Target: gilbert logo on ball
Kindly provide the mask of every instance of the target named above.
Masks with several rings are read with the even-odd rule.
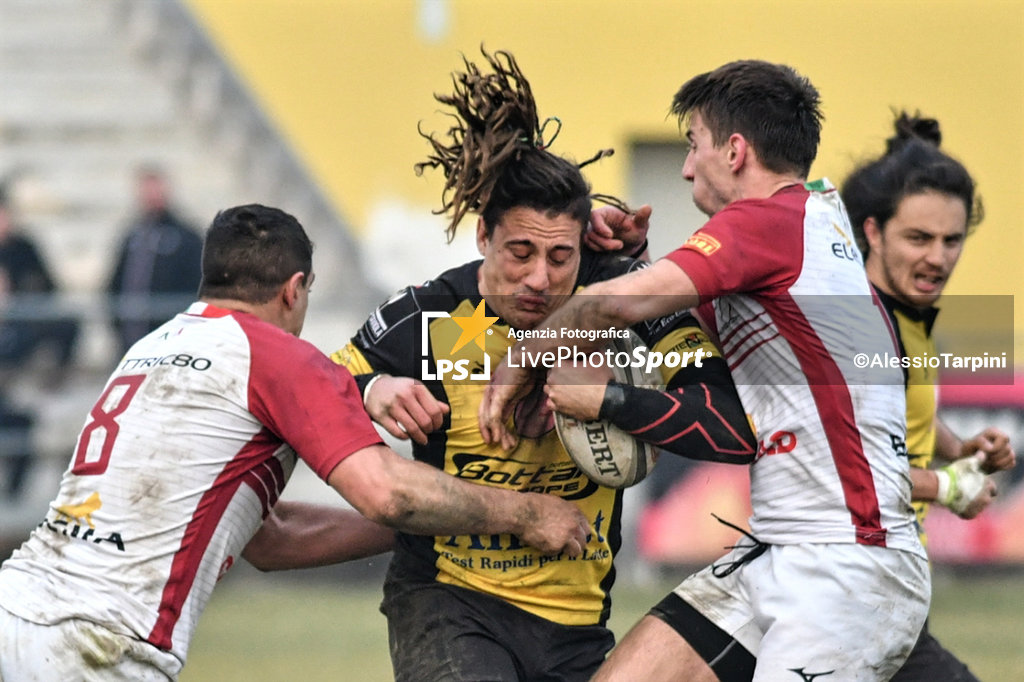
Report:
[[[639,440],[605,420],[582,421],[560,413],[555,414],[555,423],[558,435],[563,445],[577,466],[592,480],[607,487],[622,488],[634,485],[646,477],[656,462],[659,450],[654,446]],[[615,365],[612,366],[615,381],[628,385],[661,388],[660,372],[644,372],[641,367]],[[615,338],[608,345],[615,353],[623,352],[629,354],[643,342],[632,332],[628,338]]]

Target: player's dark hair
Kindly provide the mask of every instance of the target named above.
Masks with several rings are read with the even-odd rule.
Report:
[[[726,64],[712,71],[696,76],[685,83],[674,97],[671,108],[682,127],[693,113],[697,112],[710,131],[715,146],[722,146],[734,132],[741,134],[752,145],[761,164],[768,170],[778,173],[795,173],[806,179],[817,153],[823,116],[820,107],[819,93],[807,78],[801,76],[789,66],[754,60],[742,60]]]
[[[302,272],[308,278],[311,272],[313,244],[296,218],[282,210],[257,204],[250,204],[219,211],[205,235],[202,259],[202,279],[199,290],[199,297],[237,300],[257,304],[269,302],[283,284],[297,272]]]
[[[580,171],[581,166],[611,153],[609,149],[580,165],[547,151],[561,124],[556,118],[540,123],[530,85],[510,53],[501,50],[492,55],[480,49],[494,73],[484,74],[477,65],[463,57],[465,71],[452,73],[454,89],[451,94],[435,94],[437,101],[452,108],[454,123],[447,133],[448,140],[444,142],[420,129],[420,134],[430,142],[433,151],[427,161],[414,165],[418,175],[426,168],[441,168],[447,181],[442,193],[442,206],[435,214],[451,213],[447,231],[449,243],[454,237],[459,223],[468,211],[480,214],[490,235],[507,210],[524,206],[550,215],[569,215],[584,228],[589,220],[593,198],[623,206],[618,200],[602,195],[591,195],[591,188]]]
[[[932,191],[960,199],[966,210],[968,232],[983,219],[984,211],[981,199],[976,193],[975,182],[964,166],[958,161],[940,150],[941,136],[940,126],[936,119],[924,118],[918,113],[911,117],[903,110],[894,121],[895,134],[887,140],[885,154],[858,167],[843,184],[841,191],[859,246],[866,257],[869,251],[863,228],[866,219],[873,217],[881,230],[897,211],[900,203],[905,197]]]

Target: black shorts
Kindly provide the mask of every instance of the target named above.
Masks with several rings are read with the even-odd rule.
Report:
[[[498,598],[471,590],[439,583],[386,585],[381,611],[387,616],[391,657],[396,682],[451,682],[585,681],[590,679],[614,644],[613,632],[602,626],[570,626],[559,624],[526,612]]]
[[[930,634],[926,623],[908,659],[892,679],[893,682],[980,682],[963,663],[947,650]]]

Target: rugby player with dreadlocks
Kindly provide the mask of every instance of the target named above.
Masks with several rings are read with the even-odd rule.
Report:
[[[435,98],[452,109],[455,122],[443,140],[422,131],[433,152],[416,170],[441,169],[446,179],[440,212],[451,216],[447,231],[450,242],[465,214],[477,213],[476,242],[483,258],[451,269],[422,285],[403,289],[378,308],[350,342],[332,356],[355,374],[370,416],[394,436],[413,439],[413,457],[465,480],[514,490],[545,492],[575,502],[589,519],[593,528],[580,557],[540,555],[513,535],[399,536],[385,583],[382,610],[387,617],[395,680],[587,680],[613,645],[613,634],[604,626],[610,612],[614,554],[619,550],[622,492],[594,484],[574,464],[554,432],[550,399],[539,388],[512,416],[520,438],[511,451],[483,442],[476,414],[487,383],[468,377],[500,362],[516,339],[510,332],[531,330],[579,288],[644,266],[621,253],[595,253],[582,245],[594,198],[621,204],[612,198],[592,194],[578,164],[549,151],[560,122],[552,118],[541,124],[530,87],[510,53],[484,54],[490,74],[465,59],[465,71],[453,74],[454,92]],[[721,462],[746,463],[754,458],[754,439],[724,361],[692,316],[682,313],[634,327],[650,349],[661,352],[703,349],[712,359],[664,375],[667,391],[620,386],[606,379],[562,377],[555,404],[581,418],[604,418],[670,451]],[[443,372],[465,361],[463,378]],[[631,242],[624,249],[637,254],[645,245]]]

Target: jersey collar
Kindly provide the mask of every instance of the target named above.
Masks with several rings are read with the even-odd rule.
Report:
[[[186,310],[186,314],[196,316],[207,318],[217,318],[231,315],[233,311],[215,306],[201,301],[198,301],[191,304]]]

